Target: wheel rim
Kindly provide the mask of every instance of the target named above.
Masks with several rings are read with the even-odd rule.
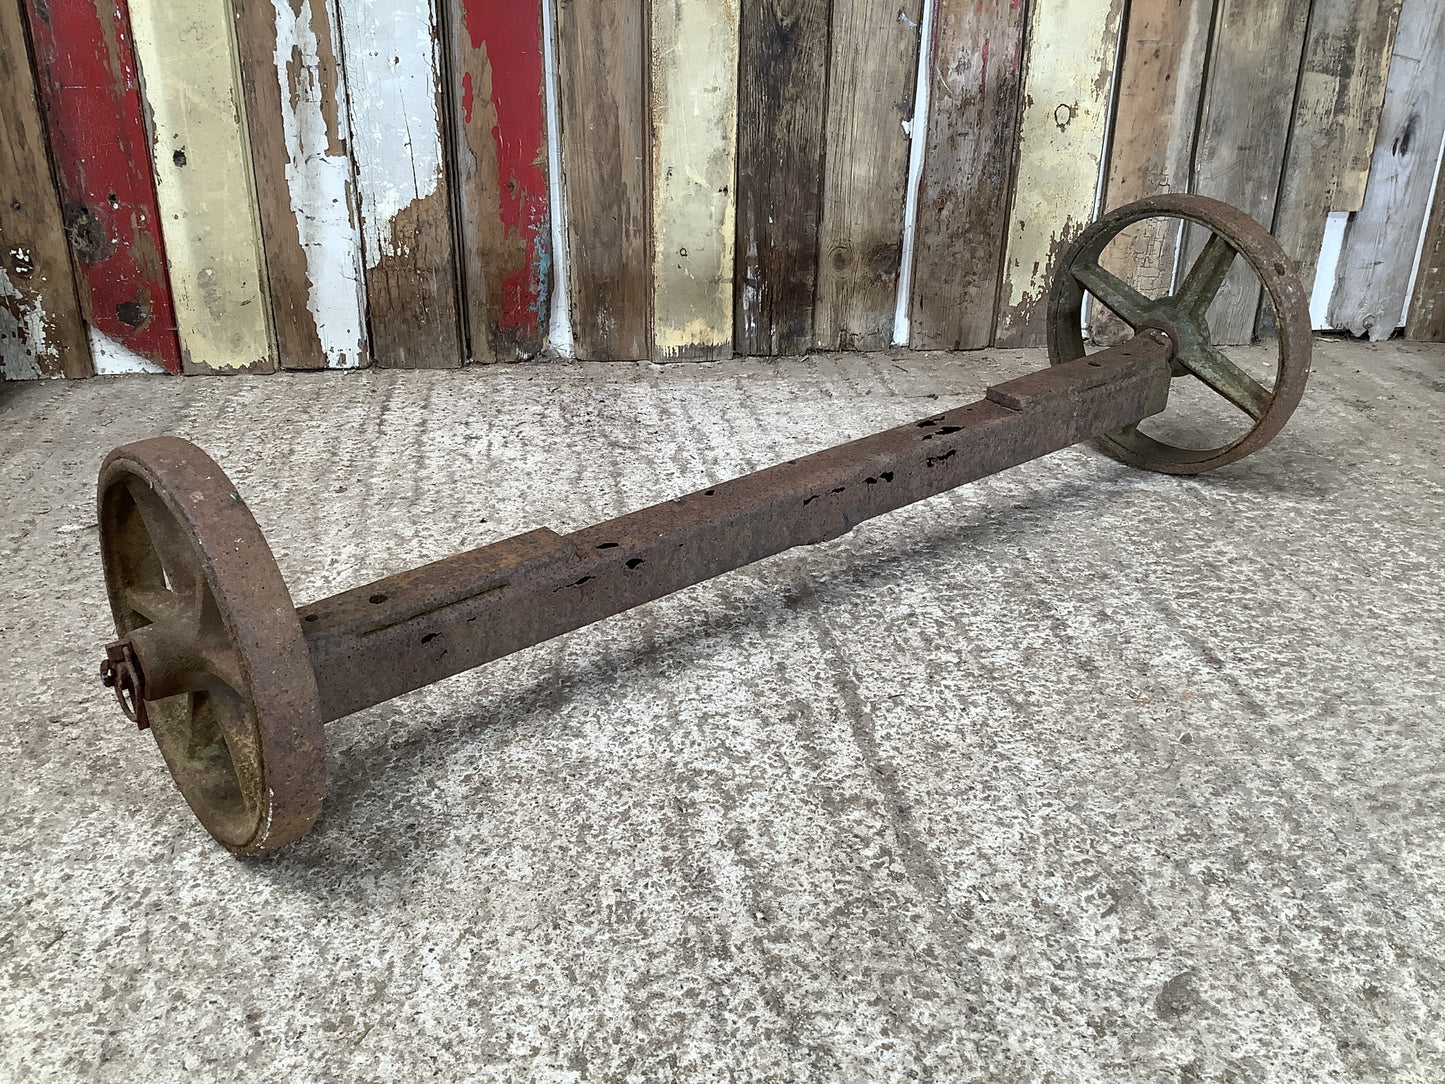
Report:
[[[179,790],[207,830],[228,849],[247,854],[273,849],[304,834],[315,821],[325,789],[324,740],[318,697],[305,643],[291,598],[263,536],[229,479],[203,451],[177,438],[158,438],[115,449],[101,468],[99,490],[101,545],[109,596],[117,632],[132,649],[143,674],[144,714]]]
[[[1302,397],[1308,375],[1312,347],[1308,304],[1288,257],[1269,233],[1249,216],[1221,202],[1197,196],[1175,195],[1150,198],[1116,210],[1090,226],[1067,252],[1054,279],[1050,300],[1048,339],[1051,363],[1057,364],[1083,357],[1082,310],[1085,293],[1093,296],[1134,330],[1160,326],[1176,341],[1176,376],[1192,376],[1251,418],[1252,426],[1237,439],[1210,449],[1180,447],[1151,437],[1133,426],[1100,437],[1099,444],[1104,451],[1136,467],[1173,474],[1198,474],[1237,461],[1264,446],[1282,429]],[[1165,217],[1192,222],[1210,231],[1210,237],[1173,294],[1157,299],[1145,296],[1099,263],[1105,248],[1129,226],[1147,219]],[[1266,388],[1236,364],[1212,340],[1206,315],[1235,263],[1241,257],[1256,274],[1274,312],[1279,338],[1278,368],[1273,388]]]

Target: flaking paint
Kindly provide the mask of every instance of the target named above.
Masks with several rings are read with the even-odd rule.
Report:
[[[1015,188],[1001,290],[997,345],[1011,347],[1038,345],[1043,341],[1044,311],[1053,263],[1093,217],[1108,119],[1109,94],[1118,46],[1123,0],[1038,0],[1029,16],[1033,26],[1028,47]]]
[[[313,318],[328,368],[355,368],[365,363],[367,356],[364,283],[361,239],[351,161],[347,152],[348,118],[338,104],[343,92],[338,84],[328,85],[322,73],[335,68],[340,45],[325,0],[272,0],[276,27],[275,68],[280,85],[290,204],[306,261],[307,308]]]

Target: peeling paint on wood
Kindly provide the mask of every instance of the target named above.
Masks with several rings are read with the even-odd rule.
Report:
[[[1272,231],[1292,260],[1307,291],[1312,292],[1329,213],[1360,209],[1377,132],[1401,0],[1315,0],[1310,19],[1281,190]],[[1274,335],[1273,314],[1266,306],[1261,310],[1257,333],[1261,338]]]
[[[139,87],[126,0],[25,0],[34,49],[39,87],[77,274],[76,285],[84,318],[108,337],[173,373],[181,370],[180,352]]]
[[[1053,271],[1060,256],[1089,223],[1095,205],[1124,0],[1039,0],[1031,8],[1018,162],[1001,293],[996,345],[1015,348],[1037,346],[1044,342],[1047,299]]]
[[[1363,205],[1347,226],[1329,316],[1331,325],[1381,342],[1405,322],[1406,295],[1435,179],[1445,121],[1445,8],[1434,0],[1405,0],[1400,17],[1384,108]]]
[[[1269,229],[1274,221],[1309,16],[1310,0],[1221,0],[1215,15],[1214,39],[1195,158],[1195,192],[1235,205]],[[1261,295],[1259,280],[1243,261],[1237,261],[1210,311],[1209,321],[1217,344],[1248,344],[1254,336]],[[1210,234],[1202,228],[1186,229],[1185,257],[1192,261],[1200,253]]]
[[[279,361],[284,369],[355,368],[367,362],[364,283],[357,200],[349,151],[349,125],[341,73],[334,0],[233,0],[246,99],[248,126]]]
[[[800,354],[812,348],[824,144],[822,119],[826,113],[830,2],[826,0],[759,0],[741,5],[734,309],[734,342],[736,351],[750,355]]]
[[[648,122],[645,63],[646,8],[642,0],[560,0],[558,25],[561,110],[571,281],[572,324],[576,357],[585,360],[634,360],[649,357],[651,347],[651,295],[649,154],[650,126]]]
[[[1189,191],[1194,141],[1215,0],[1133,0],[1129,8],[1121,55],[1116,109],[1105,194],[1106,211],[1154,195]],[[1155,219],[1133,225],[1104,253],[1103,264],[1149,297],[1162,297],[1171,292],[1182,232],[1177,220]],[[1124,323],[1099,305],[1090,310],[1090,338],[1110,346],[1132,335]]]
[[[653,144],[654,298],[654,357],[723,358],[731,355],[739,22],[737,0],[721,0],[704,4],[652,5],[651,66]]]
[[[542,12],[538,0],[446,0],[451,58],[449,107],[460,211],[459,249],[463,283],[463,309],[473,361],[511,361],[531,357],[541,351],[550,318],[551,235]]]
[[[271,346],[270,312],[233,34],[229,0],[196,0],[190,4],[166,0],[131,0],[132,25],[143,90],[154,133],[152,161],[185,372],[269,371],[275,368]]]
[[[914,349],[980,349],[992,344],[1010,184],[1012,178],[1022,77],[1024,6],[1020,0],[938,0],[925,164],[918,204],[910,339]]]
[[[128,375],[137,374],[160,375],[168,371],[155,362],[92,326],[88,330],[95,375]]]
[[[458,271],[451,220],[450,185],[444,169],[437,13],[430,0],[337,0],[362,220],[361,228],[373,361],[386,367],[439,368],[460,366],[463,354],[458,309]]]
[[[885,350],[893,340],[910,144],[906,125],[912,122],[923,0],[884,4],[863,0],[833,0],[826,138],[813,346],[824,349]]]
[[[0,153],[0,376],[9,380],[56,376],[82,377],[91,373],[90,354],[75,290],[58,195],[52,181],[35,84],[18,4],[0,0]]]

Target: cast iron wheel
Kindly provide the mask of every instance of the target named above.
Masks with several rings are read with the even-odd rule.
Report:
[[[304,835],[317,818],[325,788],[324,735],[316,686],[298,616],[268,545],[232,483],[209,456],[183,439],[163,437],[123,446],[107,456],[99,476],[99,525],[107,589],[120,641],[110,648],[111,663],[125,656],[122,706],[152,731],[179,790],[208,831],[229,850],[246,855],[271,850]]]
[[[1200,474],[1236,461],[1266,445],[1282,428],[1302,398],[1311,361],[1311,327],[1306,296],[1286,254],[1272,236],[1250,216],[1219,201],[1192,195],[1165,195],[1146,199],[1115,210],[1088,227],[1066,254],[1051,287],[1047,340],[1052,365],[1083,357],[1082,307],[1087,292],[1135,330],[1159,327],[1176,342],[1175,376],[1194,376],[1248,416],[1253,424],[1242,436],[1221,446],[1204,449],[1180,447],[1156,439],[1131,426],[1099,438],[1099,446],[1107,453],[1135,467],[1172,474]],[[1206,228],[1211,235],[1173,295],[1151,300],[1100,264],[1105,247],[1130,225],[1148,219],[1162,217],[1184,220]],[[1266,388],[1215,346],[1206,315],[1237,258],[1242,257],[1257,276],[1272,307],[1278,331],[1278,363],[1273,388]]]

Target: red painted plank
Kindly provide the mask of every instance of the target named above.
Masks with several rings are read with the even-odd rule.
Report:
[[[39,85],[53,154],[58,169],[67,230],[81,278],[78,291],[86,319],[97,330],[170,371],[180,371],[180,353],[168,279],[126,0],[23,0],[33,37]]]
[[[455,152],[460,154],[463,254],[469,298],[466,307],[474,358],[508,360],[538,353],[548,325],[551,263],[541,6],[536,0],[453,0],[462,25],[452,72],[461,131]]]

